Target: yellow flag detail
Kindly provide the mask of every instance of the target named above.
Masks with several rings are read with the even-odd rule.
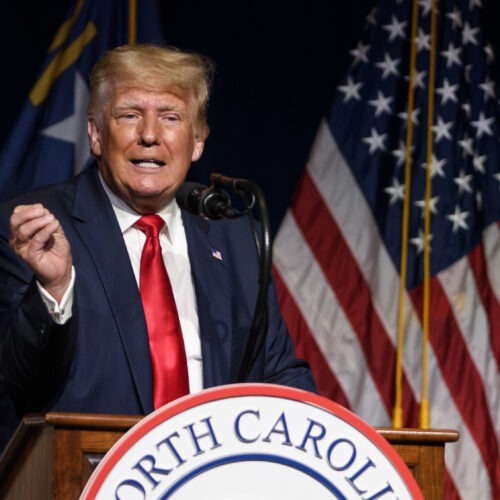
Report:
[[[55,80],[72,64],[79,58],[85,47],[97,34],[97,30],[95,26],[92,22],[88,22],[82,34],[63,51],[59,52],[54,58],[44,72],[30,93],[29,97],[33,105],[37,106],[46,99]]]
[[[84,0],[78,0],[77,4],[76,4],[74,13],[72,14],[71,18],[64,22],[62,24],[56,34],[48,51],[50,53],[56,50],[64,44],[68,39],[72,28],[78,17],[78,16],[84,5]]]

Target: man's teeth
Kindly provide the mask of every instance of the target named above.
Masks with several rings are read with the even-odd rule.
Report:
[[[157,168],[161,167],[164,163],[156,160],[136,160],[132,162],[137,166],[144,168]]]

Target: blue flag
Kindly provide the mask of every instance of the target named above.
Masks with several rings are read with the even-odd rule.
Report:
[[[24,191],[42,185],[67,179],[87,166],[91,161],[86,128],[86,112],[88,97],[88,76],[92,66],[106,50],[119,45],[145,42],[162,43],[162,38],[159,17],[155,0],[140,0],[140,9],[134,9],[136,2],[125,0],[75,0],[66,19],[59,28],[47,53],[46,59],[31,90],[26,103],[0,156],[0,200],[4,200]]]

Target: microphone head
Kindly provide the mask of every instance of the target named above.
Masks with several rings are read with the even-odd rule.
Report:
[[[186,181],[179,187],[176,193],[176,200],[179,206],[187,211],[196,215],[201,215],[200,199],[204,190],[209,189],[202,184],[196,182]]]

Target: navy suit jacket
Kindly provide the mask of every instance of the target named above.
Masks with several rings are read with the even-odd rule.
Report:
[[[93,167],[68,181],[33,191],[0,206],[0,449],[24,413],[36,411],[60,411],[120,414],[147,414],[153,410],[151,364],[146,326],[139,292],[122,235],[111,205],[98,179],[97,168]],[[183,216],[198,310],[203,361],[203,379],[205,388],[235,382],[240,361],[251,325],[258,288],[258,259],[252,231],[247,219],[208,221],[183,211]],[[31,270],[13,253],[8,244],[8,221],[14,205],[41,202],[59,219],[70,242],[76,274],[73,316],[66,325],[58,326],[53,322],[40,298]],[[269,301],[269,328],[265,346],[246,380],[283,384],[314,391],[314,383],[308,365],[294,357],[293,345],[278,309],[274,285],[271,285]],[[213,257],[213,249],[220,252],[222,260]]]

